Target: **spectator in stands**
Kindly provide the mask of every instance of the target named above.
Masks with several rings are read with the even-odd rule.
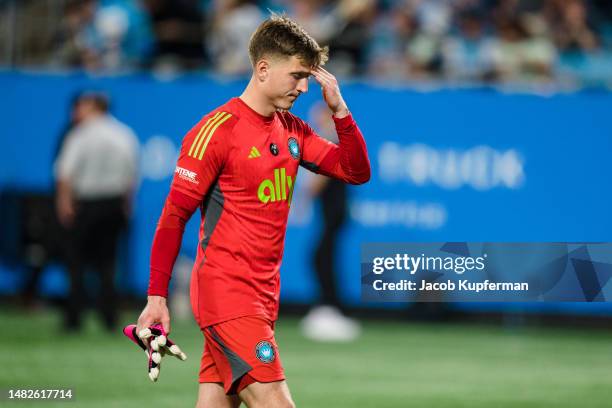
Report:
[[[70,1],[66,6],[64,17],[57,35],[55,59],[56,63],[73,67],[82,67],[94,71],[115,71],[140,67],[149,56],[152,41],[148,16],[142,9],[131,3],[119,3],[102,6],[96,0]]]
[[[413,9],[400,4],[393,7],[380,13],[374,24],[372,31],[372,38],[368,48],[368,73],[372,79],[383,78],[397,80],[405,79],[408,74],[406,58],[406,50],[411,39],[416,35],[418,28],[418,23]]]
[[[410,79],[434,79],[442,74],[442,38],[435,34],[420,30],[409,42],[406,49],[406,62]]]
[[[500,82],[508,82],[543,81],[550,80],[553,76],[553,67],[556,56],[556,50],[550,41],[544,37],[536,37],[529,32],[524,21],[516,17],[505,20],[499,20],[497,27],[497,35],[488,45],[485,51],[488,68],[486,76],[489,80]]]
[[[442,52],[446,78],[456,81],[464,81],[473,82],[481,79],[486,69],[485,46],[487,40],[483,18],[482,14],[478,10],[468,10],[457,16],[456,32],[451,35],[447,36],[443,43]]]
[[[287,4],[289,8],[286,12],[296,21],[320,44],[327,44],[330,38],[334,32],[337,26],[337,20],[335,14],[330,12],[331,10],[323,0],[296,0]]]
[[[287,12],[309,29],[320,43],[330,46],[332,70],[340,75],[368,75],[374,79],[391,80],[413,79],[471,81],[484,77],[490,81],[515,82],[548,82],[554,79],[573,84],[572,78],[598,83],[607,83],[612,62],[612,6],[603,0],[268,0],[66,0],[65,12],[58,29],[52,58],[38,55],[37,60],[53,59],[55,65],[90,70],[115,71],[150,66],[178,71],[211,68],[222,74],[243,75],[251,70],[247,55],[243,50],[251,32],[263,18],[269,6],[279,12]],[[37,27],[42,14],[52,16],[50,5],[35,7],[32,2],[16,2],[25,30],[24,39],[15,42],[16,46],[42,50],[49,48],[39,36],[27,34],[28,27]],[[12,54],[17,63],[29,63],[30,53],[19,48]],[[0,8],[2,21],[16,17]],[[50,17],[44,21],[57,21]]]
[[[547,3],[546,10],[549,22],[553,27],[553,37],[558,48],[563,52],[579,52],[584,53],[591,52],[597,49],[599,45],[598,39],[594,29],[588,20],[587,10],[584,1],[580,0],[552,0]]]
[[[64,16],[60,24],[56,38],[56,42],[54,58],[55,63],[63,66],[74,67],[91,67],[97,65],[96,56],[92,53],[87,44],[86,33],[87,29],[91,26],[97,6],[97,1],[93,0],[84,0],[82,1],[72,0],[66,3],[64,10]]]
[[[244,75],[252,71],[252,67],[247,50],[251,34],[255,31],[264,18],[263,14],[253,1],[247,0],[214,0],[212,20],[208,37],[207,45],[210,52],[214,66],[219,73],[234,75]]]
[[[334,12],[336,19],[336,29],[329,41],[330,53],[329,69],[339,76],[358,75],[364,74],[367,70],[367,45],[370,39],[370,31],[376,15],[377,7],[375,0],[340,0]]]
[[[208,55],[205,51],[203,44],[205,40],[204,21],[204,15],[197,0],[144,0],[145,8],[149,12],[152,23],[155,40],[155,44],[152,58],[152,62],[154,70],[176,71],[200,69],[208,65]]]

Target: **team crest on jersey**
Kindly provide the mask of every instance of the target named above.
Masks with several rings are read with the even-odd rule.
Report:
[[[294,138],[289,138],[288,141],[288,145],[289,151],[291,155],[294,159],[299,159],[300,154],[299,149],[299,145],[296,139]]]
[[[259,342],[256,347],[256,355],[257,359],[258,359],[264,363],[270,363],[274,361],[275,357],[275,353],[274,348],[270,342],[264,340]]]

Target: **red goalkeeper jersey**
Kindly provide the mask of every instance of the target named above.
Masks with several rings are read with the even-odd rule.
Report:
[[[280,288],[280,269],[288,217],[299,164],[315,172],[338,178],[353,184],[365,183],[370,177],[370,168],[363,137],[351,116],[334,119],[340,142],[336,145],[318,136],[305,122],[288,112],[278,112],[271,117],[261,116],[238,98],[233,99],[204,117],[184,138],[169,196],[158,225],[152,251],[149,295],[166,296],[172,268],[179,249],[185,222],[199,206],[201,213],[200,242],[192,274],[190,295],[195,316],[200,326],[204,327],[241,316],[261,315],[273,321],[277,318]]]

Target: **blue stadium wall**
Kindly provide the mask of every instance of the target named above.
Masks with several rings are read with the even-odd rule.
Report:
[[[612,172],[609,164],[612,151],[612,93],[600,91],[544,95],[505,93],[490,89],[436,90],[393,89],[351,82],[343,87],[343,93],[367,140],[372,166],[372,181],[366,185],[350,188],[350,221],[344,231],[337,259],[342,300],[349,306],[360,306],[359,246],[365,242],[445,241],[530,242],[565,241],[612,241]],[[201,116],[241,92],[246,82],[202,76],[189,76],[167,79],[144,75],[94,77],[83,74],[56,75],[19,72],[0,72],[0,117],[3,121],[0,142],[0,189],[20,189],[26,191],[49,191],[52,185],[52,160],[60,133],[67,120],[70,100],[78,90],[102,90],[111,95],[114,115],[132,127],[141,141],[141,178],[130,237],[128,264],[120,280],[124,293],[145,294],[148,278],[148,261],[151,241],[172,175],[182,136]],[[282,272],[282,299],[286,302],[309,303],[317,300],[318,294],[310,259],[320,228],[317,203],[312,201],[306,190],[313,177],[303,169],[297,182],[287,234]],[[607,304],[529,305],[530,310],[612,314],[612,307]],[[15,294],[23,281],[23,272],[0,263],[0,294]],[[42,291],[50,295],[64,293],[67,279],[61,267],[53,267],[44,275]],[[311,106],[320,100],[320,92],[312,82],[310,92],[301,97],[293,112],[307,120]],[[196,253],[198,216],[188,225],[181,254],[188,260]],[[504,305],[472,304],[471,309],[499,308]]]

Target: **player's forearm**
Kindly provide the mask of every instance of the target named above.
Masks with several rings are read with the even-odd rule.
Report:
[[[150,264],[150,278],[148,292],[148,296],[160,296],[167,297],[169,284],[172,274],[173,267],[179,252],[182,240],[185,225],[193,213],[199,205],[199,201],[194,199],[172,189],[166,202],[158,223],[153,241]]]
[[[183,230],[178,228],[158,228],[155,234],[152,247],[150,263],[150,278],[148,292],[148,296],[160,296],[167,297],[169,284],[171,278],[173,267],[179,252],[182,240]]]
[[[331,175],[344,181],[351,184],[362,184],[368,181],[371,173],[369,160],[365,141],[360,130],[350,114],[340,118],[334,115],[334,120],[339,141],[338,148],[331,152],[324,160],[321,166],[323,168],[331,168]]]

